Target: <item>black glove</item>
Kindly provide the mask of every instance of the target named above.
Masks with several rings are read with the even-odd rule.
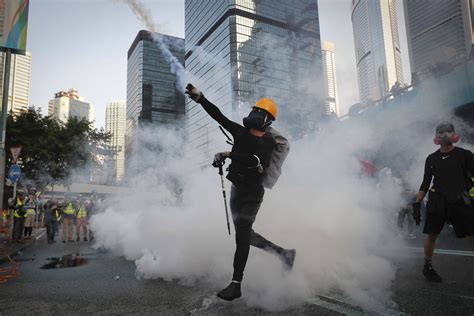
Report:
[[[203,93],[191,84],[189,82],[186,87],[186,91],[185,93],[189,95],[190,98],[196,102],[197,102],[203,97]]]
[[[412,204],[412,214],[414,219],[417,226],[419,226],[421,221],[421,204],[420,202],[416,202]]]
[[[229,157],[229,153],[227,152],[218,152],[220,153],[216,153],[214,157],[214,162],[215,164],[220,163],[222,164],[225,160],[225,159]]]

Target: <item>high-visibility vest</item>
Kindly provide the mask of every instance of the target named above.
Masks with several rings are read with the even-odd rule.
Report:
[[[15,209],[14,216],[15,217],[17,218],[26,217],[26,213],[23,215],[21,215],[17,212],[23,207],[23,203],[17,196],[16,206],[18,207]]]
[[[76,216],[79,219],[85,217],[87,217],[87,211],[85,207],[83,206],[85,205],[80,205],[79,209]]]
[[[64,209],[63,213],[69,215],[74,215],[74,209],[72,205],[72,203],[68,203],[67,207]]]
[[[27,216],[30,215],[35,215],[36,213],[35,209],[29,208],[28,208],[25,215]]]

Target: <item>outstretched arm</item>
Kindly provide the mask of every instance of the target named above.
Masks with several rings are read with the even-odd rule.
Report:
[[[206,99],[202,93],[197,88],[190,84],[186,86],[187,91],[186,92],[190,97],[192,99],[196,102],[200,104],[209,115],[223,127],[232,134],[235,138],[244,127],[239,124],[234,122],[229,119],[224,115],[222,113],[219,108]]]

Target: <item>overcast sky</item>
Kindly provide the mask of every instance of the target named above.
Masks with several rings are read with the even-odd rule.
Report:
[[[74,87],[78,89],[80,95],[87,101],[95,105],[96,127],[105,126],[105,109],[108,102],[126,99],[126,80],[127,52],[137,33],[143,27],[127,6],[118,0],[39,0],[30,2],[28,37],[27,48],[32,54],[32,74],[30,90],[30,104],[43,109],[43,113],[47,114],[47,104],[56,92]],[[350,0],[319,0],[319,9],[321,39],[335,42],[338,91],[342,115],[346,113],[350,105],[358,102],[358,93],[350,5]],[[143,0],[142,2],[149,8],[162,33],[184,38],[184,0]],[[399,24],[405,80],[410,81],[409,72],[403,11],[399,0],[398,6]]]

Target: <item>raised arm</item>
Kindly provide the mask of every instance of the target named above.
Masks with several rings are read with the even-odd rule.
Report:
[[[200,91],[190,83],[186,87],[187,91],[186,92],[190,97],[192,99],[196,102],[200,104],[207,113],[217,122],[224,128],[232,134],[235,138],[244,127],[237,123],[230,120],[222,113],[218,107],[205,98],[201,91]]]

